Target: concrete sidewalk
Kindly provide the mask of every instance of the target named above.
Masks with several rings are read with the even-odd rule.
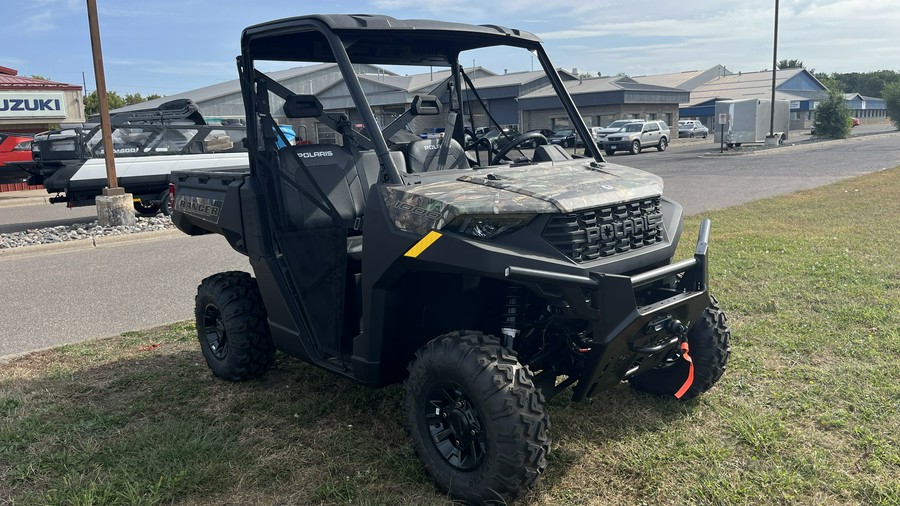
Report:
[[[52,196],[45,190],[39,189],[37,190],[24,190],[8,192],[0,192],[0,207],[6,207],[32,205],[49,203],[49,198]]]

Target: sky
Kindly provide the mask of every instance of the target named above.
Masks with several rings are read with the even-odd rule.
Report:
[[[239,37],[243,27],[273,19],[318,13],[361,13],[384,14],[399,18],[422,18],[478,24],[496,24],[529,31],[541,37],[555,66],[590,74],[637,76],[706,69],[719,64],[736,73],[772,69],[775,2],[771,0],[645,0],[524,0],[502,1],[466,0],[361,0],[351,1],[269,0],[261,3],[244,0],[97,0],[107,89],[115,92],[169,95],[237,78],[234,58],[239,52]],[[796,58],[819,73],[900,70],[900,3],[895,0],[780,0],[777,60]],[[83,75],[89,92],[95,88],[85,0],[1,0],[3,14],[0,29],[0,66],[17,69],[22,76],[39,75],[55,81],[81,85]],[[477,63],[501,74],[508,65],[499,54],[496,60]],[[512,72],[531,68],[508,68]]]

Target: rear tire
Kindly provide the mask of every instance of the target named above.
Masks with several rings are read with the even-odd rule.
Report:
[[[685,401],[692,399],[709,390],[724,374],[730,354],[730,332],[725,315],[714,296],[710,296],[711,301],[709,306],[690,330],[688,334],[689,353],[694,365],[694,382],[680,400]],[[631,386],[637,390],[661,396],[673,396],[681,387],[688,376],[689,364],[679,357],[676,362],[668,367],[647,371],[629,380]]]
[[[660,152],[664,152],[667,148],[668,143],[666,138],[662,138],[661,137],[657,146],[657,150]]]
[[[160,203],[159,207],[164,216],[171,216],[173,209],[173,204],[170,192],[167,188],[161,193],[160,198]]]
[[[203,280],[199,286],[195,301],[195,319],[201,350],[208,365],[216,376],[231,381],[243,381],[260,377],[273,366],[275,349],[267,322],[267,314],[255,279],[245,272],[230,271],[213,275]]]
[[[532,488],[547,465],[546,456],[550,450],[549,419],[544,410],[544,397],[534,383],[531,371],[518,362],[515,353],[501,346],[498,338],[471,331],[460,331],[438,337],[419,349],[409,367],[409,378],[404,382],[406,426],[412,438],[413,448],[439,487],[453,497],[471,503],[508,503]]]
[[[156,204],[149,204],[145,203],[141,200],[134,201],[135,212],[142,216],[154,216],[159,213],[160,207]]]

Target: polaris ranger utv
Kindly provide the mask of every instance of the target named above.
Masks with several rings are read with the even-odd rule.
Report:
[[[550,441],[547,400],[568,390],[577,402],[627,381],[637,390],[688,400],[711,388],[723,374],[730,351],[725,316],[707,290],[707,246],[710,224],[703,221],[693,258],[672,262],[682,228],[682,207],[662,196],[662,181],[654,175],[606,162],[594,142],[585,143],[585,153],[574,155],[536,132],[505,139],[497,152],[470,134],[487,123],[502,131],[494,114],[504,107],[484,101],[498,83],[520,79],[546,108],[588,140],[589,134],[563,82],[535,35],[514,29],[367,15],[314,15],[263,23],[243,31],[238,68],[248,127],[249,169],[224,171],[176,171],[172,173],[175,224],[187,234],[219,233],[248,258],[256,277],[240,272],[220,273],[201,281],[196,298],[196,324],[202,353],[215,375],[234,382],[259,377],[272,367],[275,349],[373,388],[403,382],[405,419],[415,451],[439,486],[454,497],[471,502],[509,502],[531,488],[546,467]],[[271,62],[333,62],[341,75],[310,96],[311,81],[276,83],[259,69],[278,67]],[[462,68],[475,51],[499,49],[511,64],[537,58],[542,76],[499,76]],[[307,145],[292,146],[283,137],[278,122],[314,124],[319,136]],[[389,109],[387,95],[407,97],[405,110]],[[440,126],[445,135],[423,139],[411,133]],[[525,127],[534,128],[542,110],[534,110]],[[415,65],[422,74],[404,76]]]

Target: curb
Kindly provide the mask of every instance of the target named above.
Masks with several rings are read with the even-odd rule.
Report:
[[[46,197],[29,197],[19,198],[15,197],[9,198],[0,198],[0,208],[7,207],[15,207],[46,204],[49,204],[49,195]]]
[[[772,148],[762,148],[743,151],[726,151],[723,153],[716,151],[706,152],[699,156],[704,157],[741,156],[752,156],[769,155],[805,149],[812,149],[838,143],[851,143],[862,142],[872,137],[893,136],[900,135],[899,131],[889,131],[855,136],[844,139],[832,139],[813,142],[792,143],[789,141],[784,145]]]
[[[88,238],[45,244],[5,249],[0,249],[0,260],[28,256],[57,253],[57,252],[83,250],[88,249],[108,247],[129,243],[150,241],[167,238],[173,238],[186,235],[178,229],[167,229],[162,230],[105,236],[95,236]]]

